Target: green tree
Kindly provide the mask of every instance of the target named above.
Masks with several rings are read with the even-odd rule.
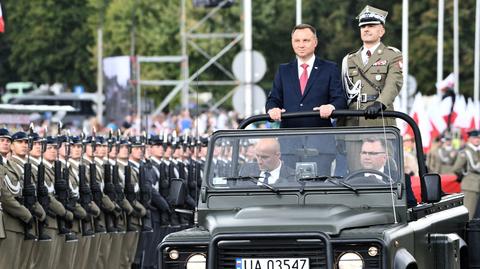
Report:
[[[85,21],[90,10],[84,0],[46,0],[40,1],[20,0],[6,2],[5,8],[9,14],[6,22],[7,28],[3,41],[10,48],[7,60],[10,74],[6,77],[26,81],[33,81],[39,83],[49,83],[60,82],[70,84],[82,84],[93,88],[91,77],[92,75],[88,63],[91,56],[85,48],[93,41]]]

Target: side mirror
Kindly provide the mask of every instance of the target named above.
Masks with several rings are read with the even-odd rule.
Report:
[[[171,205],[175,207],[184,205],[186,196],[186,186],[183,180],[179,178],[173,178],[175,179],[171,179],[169,191],[169,201]]]
[[[440,201],[441,199],[442,192],[441,187],[441,179],[439,174],[427,173],[421,178],[422,190],[422,201],[428,203],[434,203]]]

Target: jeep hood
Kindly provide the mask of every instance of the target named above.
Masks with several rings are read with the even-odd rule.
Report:
[[[222,211],[212,212],[211,210],[205,220],[205,227],[213,235],[221,233],[256,232],[305,232],[320,231],[332,235],[337,235],[344,229],[377,225],[390,224],[394,222],[392,212],[384,208],[351,208],[341,205],[283,206],[272,206],[250,207],[234,211]]]

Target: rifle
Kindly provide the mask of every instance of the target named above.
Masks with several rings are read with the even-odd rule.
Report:
[[[145,130],[142,137],[143,155],[143,161],[140,162],[139,173],[140,202],[144,206],[146,210],[146,215],[142,219],[142,232],[153,232],[152,220],[150,211],[151,205],[150,206],[151,198],[151,185],[148,181],[146,177],[146,170],[147,168],[151,170],[151,165],[150,161],[146,157],[146,147],[148,143],[148,138]]]
[[[62,163],[60,160],[59,154],[62,143],[60,137],[61,133],[62,123],[58,121],[57,126],[57,148],[56,159],[54,162],[54,174],[55,182],[54,180],[55,197],[65,208],[67,210],[73,211],[73,207],[70,205],[69,200],[74,198],[69,194],[68,184],[67,186],[68,174],[66,178],[62,170]],[[78,239],[75,234],[70,231],[67,227],[67,224],[65,219],[57,215],[57,224],[59,231],[59,235],[65,235],[66,242],[77,241]],[[68,171],[67,166],[64,170]],[[71,226],[71,223],[68,225]]]
[[[133,205],[136,200],[136,196],[133,184],[132,185],[131,174],[131,169],[130,165],[126,164],[124,171],[125,175],[124,192],[125,197],[130,204]],[[127,232],[136,232],[137,230],[136,228],[132,226],[131,220],[131,216],[127,216],[126,224]],[[128,155],[130,155],[132,146],[130,141],[128,141]]]
[[[82,236],[91,236],[94,234],[94,230],[92,226],[92,217],[90,211],[90,205],[89,205],[92,200],[92,196],[90,188],[86,181],[86,167],[83,162],[83,157],[85,150],[85,136],[83,132],[80,137],[82,146],[79,168],[79,197],[80,195],[79,201],[80,205],[87,211],[87,217],[85,220],[81,220]]]
[[[112,168],[110,162],[109,155],[113,147],[113,131],[110,129],[109,136],[107,141],[108,145],[107,156],[107,161],[103,163],[104,173],[104,181],[105,185],[104,190],[105,195],[109,197],[112,202],[117,203],[117,196],[114,184],[112,182]],[[105,216],[106,226],[107,232],[111,233],[112,232],[118,232],[118,220],[116,216],[113,211],[111,212],[105,212]]]
[[[41,157],[39,165],[37,167],[37,188],[36,190],[37,200],[44,209],[46,211],[49,209],[50,201],[47,187],[45,185],[45,167],[43,163],[43,155],[46,150],[46,133],[47,131],[45,127],[44,134],[44,138],[40,141],[41,145]],[[43,221],[37,223],[38,233],[38,241],[44,241],[51,240],[51,237],[46,234],[44,230],[47,223],[47,218]]]
[[[24,176],[23,181],[24,183],[22,191],[22,197],[17,198],[21,204],[22,204],[29,210],[32,215],[32,221],[24,224],[24,240],[37,240],[37,237],[33,234],[34,230],[33,224],[36,223],[36,219],[35,214],[33,208],[34,204],[37,203],[35,186],[32,182],[32,167],[30,161],[30,152],[33,147],[33,123],[29,126],[28,144],[27,163],[24,164]]]
[[[96,173],[97,173],[96,165],[95,161],[96,141],[96,132],[94,128],[92,131],[91,147],[92,151],[92,161],[89,166],[90,186],[91,191],[93,200],[103,212],[104,210],[102,200],[103,193],[101,189],[100,185],[97,181]],[[100,224],[98,218],[94,218],[94,228],[96,233],[102,233],[106,232],[105,228]]]
[[[124,192],[122,187],[119,181],[120,175],[119,176],[118,155],[120,151],[121,141],[120,139],[121,135],[120,129],[119,131],[118,129],[115,144],[115,155],[114,164],[112,168],[112,180],[114,187],[116,199],[116,202],[119,206],[125,198]],[[126,216],[127,218],[131,218],[131,216]],[[118,225],[117,223],[117,227],[120,228]]]

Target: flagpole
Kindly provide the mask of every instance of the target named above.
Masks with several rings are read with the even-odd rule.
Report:
[[[296,0],[296,25],[301,24],[302,22],[302,0]]]
[[[443,78],[443,43],[444,21],[444,0],[439,0],[438,7],[438,22],[437,43],[437,83],[439,83]],[[439,95],[441,94],[438,88],[437,90],[437,94]]]
[[[453,28],[453,38],[454,38],[453,42],[454,46],[453,45],[454,53],[454,65],[453,67],[455,79],[454,87],[454,91],[457,96],[459,93],[459,83],[460,85],[459,76],[459,39],[458,10],[458,0],[453,1],[454,5],[454,9]]]
[[[408,45],[409,37],[409,26],[408,22],[409,4],[409,0],[403,0],[402,13],[402,49],[403,65],[402,69],[403,73],[403,92],[401,101],[402,111],[408,113],[407,109],[409,108],[407,106],[409,94],[408,89],[408,74],[409,70],[408,65],[408,61],[409,43]]]
[[[479,101],[480,82],[479,84],[480,76],[480,0],[476,0],[476,18],[475,23],[476,27],[475,34],[475,45],[474,66],[474,101]]]

